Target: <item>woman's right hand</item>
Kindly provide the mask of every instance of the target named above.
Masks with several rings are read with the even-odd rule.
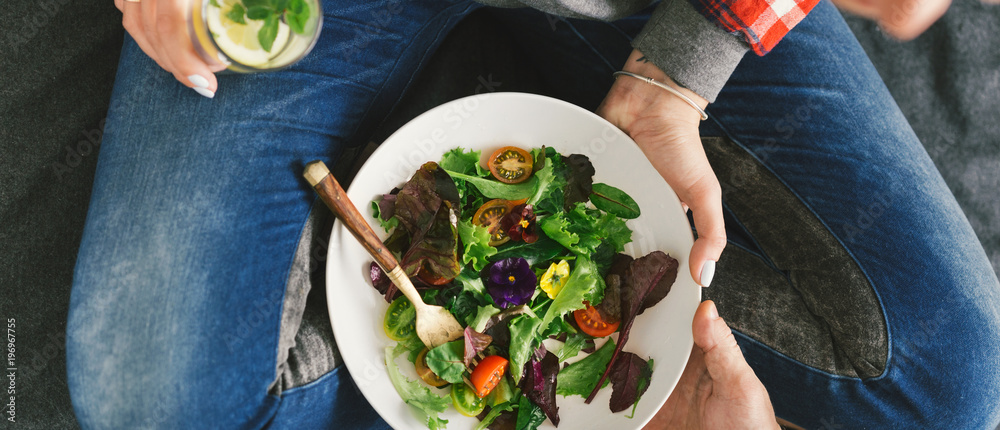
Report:
[[[178,81],[205,97],[212,98],[217,90],[217,82],[214,72],[225,70],[225,65],[209,65],[196,53],[188,31],[185,8],[188,2],[184,0],[115,0],[115,5],[123,14],[123,26],[146,54],[150,56],[163,69],[173,74]]]

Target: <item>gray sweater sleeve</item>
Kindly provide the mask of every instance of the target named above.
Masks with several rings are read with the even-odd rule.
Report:
[[[698,13],[688,0],[664,0],[655,10],[651,18],[639,35],[633,40],[632,45],[676,82],[680,85],[693,91],[709,101],[713,102],[749,47],[742,39],[727,33]]]

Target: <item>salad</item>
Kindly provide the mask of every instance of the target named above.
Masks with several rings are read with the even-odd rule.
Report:
[[[508,145],[481,161],[482,153],[457,148],[445,153],[440,161],[423,164],[406,183],[371,202],[375,217],[390,234],[386,242],[427,303],[445,306],[465,328],[462,338],[428,349],[415,334],[415,309],[373,261],[370,272],[373,287],[390,303],[384,317],[384,333],[398,344],[385,350],[388,376],[403,401],[421,411],[429,429],[444,428],[448,421],[438,416],[451,406],[464,415],[479,418],[477,429],[534,429],[546,420],[559,426],[558,396],[582,396],[589,404],[598,391],[611,384],[610,411],[619,412],[634,408],[649,385],[655,362],[624,350],[635,317],[667,296],[677,275],[678,262],[659,250],[636,259],[622,253],[633,236],[625,221],[640,216],[640,208],[628,194],[610,185],[592,182],[595,171],[587,156],[576,154],[565,156],[545,147],[529,150]],[[399,369],[395,357],[405,354],[422,380],[409,380]]]

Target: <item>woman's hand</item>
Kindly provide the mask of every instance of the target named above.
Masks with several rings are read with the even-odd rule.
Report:
[[[705,301],[698,307],[693,322],[693,331],[695,346],[679,382],[664,405],[644,429],[777,429],[778,427],[768,393],[745,360],[731,330],[719,315],[713,302]]]
[[[210,66],[196,53],[189,35],[185,8],[189,1],[183,0],[115,0],[115,5],[123,14],[123,26],[146,54],[150,56],[163,69],[173,74],[178,81],[206,97],[213,98],[217,87],[217,82],[213,72],[223,70],[226,66],[221,64]]]
[[[690,253],[690,269],[693,279],[703,286],[709,286],[714,275],[715,266],[726,244],[726,235],[722,213],[720,185],[706,157],[699,134],[700,113],[676,95],[632,77],[620,76],[596,112],[627,133],[640,147],[652,164],[685,204],[692,210],[698,237]],[[708,102],[693,92],[678,86],[658,68],[650,62],[646,62],[639,51],[634,50],[623,70],[655,79],[679,90],[697,103],[703,110]]]

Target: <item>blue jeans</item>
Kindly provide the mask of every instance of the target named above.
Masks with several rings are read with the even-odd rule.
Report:
[[[217,98],[208,101],[178,84],[127,39],[122,55],[75,276],[68,327],[68,376],[75,412],[84,428],[387,428],[356,389],[343,365],[307,384],[287,388],[277,383],[285,358],[279,343],[292,260],[315,197],[300,175],[304,163],[315,158],[334,164],[348,148],[362,144],[399,99],[450,28],[478,6],[467,2],[326,2],[323,33],[313,53],[292,68],[277,73],[221,76]],[[779,346],[782,331],[739,303],[754,299],[718,293],[722,315],[733,321],[744,353],[770,393],[778,415],[804,427],[995,427],[1000,419],[1000,286],[970,226],[857,42],[833,7],[824,1],[767,57],[746,57],[710,111],[703,135],[729,137],[729,142],[708,152],[724,186],[731,241],[715,278],[799,290],[819,332],[829,337],[833,359]],[[648,12],[614,23],[551,19],[535,11],[493,11],[537,66],[556,96],[593,109],[632,49],[627,44],[648,17]],[[824,287],[836,274],[855,286],[875,315],[842,325],[823,305],[836,290]],[[767,197],[778,194],[792,197],[766,208],[788,207],[787,214],[757,211],[747,196]],[[870,331],[875,343],[850,346],[852,332],[844,327]],[[798,230],[785,231],[800,218],[812,222]],[[747,162],[750,170],[726,171],[726,166]],[[838,267],[826,277],[823,267]]]

